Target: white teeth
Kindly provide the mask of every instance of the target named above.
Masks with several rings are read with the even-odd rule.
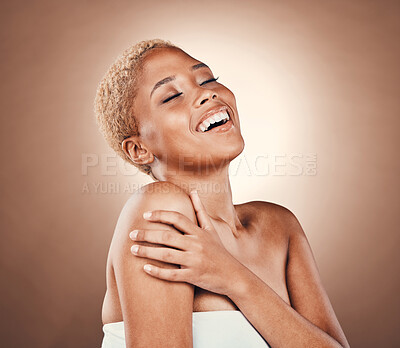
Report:
[[[214,115],[214,117],[213,117],[216,123],[217,122],[218,122],[222,120],[223,118],[221,114],[222,113],[217,113],[219,114]]]
[[[220,114],[221,119],[225,119],[229,120],[230,117],[229,116],[227,112],[226,111]]]
[[[224,110],[212,115],[205,120],[200,124],[199,129],[203,132],[204,132],[209,128],[210,124],[212,124],[220,121],[225,119],[228,120],[229,120],[229,116],[226,110]]]

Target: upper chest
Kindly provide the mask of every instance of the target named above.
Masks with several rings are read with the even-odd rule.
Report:
[[[256,275],[275,291],[284,301],[290,304],[289,296],[286,285],[286,265],[288,241],[285,231],[282,231],[280,225],[274,218],[267,215],[261,216],[259,212],[252,210],[245,212],[241,212],[242,219],[247,222],[239,238],[234,238],[222,229],[229,227],[223,225],[217,226],[221,241],[229,253]],[[237,309],[233,302],[225,296],[209,292],[202,289],[196,288],[194,306],[195,311],[231,309]]]

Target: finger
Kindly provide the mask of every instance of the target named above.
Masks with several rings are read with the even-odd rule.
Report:
[[[184,251],[177,250],[170,248],[151,247],[142,245],[134,244],[131,248],[131,252],[135,255],[141,257],[162,261],[168,263],[176,264],[181,265],[186,265],[186,260],[187,258]]]
[[[195,224],[188,218],[184,215],[180,213],[175,211],[159,210],[152,211],[143,213],[143,217],[147,220],[155,222],[156,221],[171,225],[181,232],[188,234],[196,234],[196,229],[199,227]]]
[[[171,247],[177,248],[178,249],[187,250],[188,246],[188,241],[186,237],[177,231],[176,232],[167,230],[157,230],[145,229],[136,230],[132,231],[129,235],[132,240],[137,241],[144,241],[152,243],[165,245]]]
[[[180,282],[187,282],[188,280],[189,269],[167,269],[152,265],[148,264],[147,264],[143,266],[144,270],[144,271],[150,275],[160,279],[171,281]]]
[[[212,223],[210,218],[198,194],[197,190],[194,190],[190,192],[190,196],[192,200],[193,204],[200,227],[207,229],[212,228]]]

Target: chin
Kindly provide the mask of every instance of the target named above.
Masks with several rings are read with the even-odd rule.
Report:
[[[236,137],[222,147],[215,146],[215,148],[210,151],[210,155],[216,159],[214,160],[226,160],[230,162],[240,155],[243,152],[245,144],[243,137],[242,137],[240,133],[240,136]]]

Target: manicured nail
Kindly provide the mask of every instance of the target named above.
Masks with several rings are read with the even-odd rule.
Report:
[[[138,234],[138,230],[134,230],[129,234],[131,235],[129,235],[131,239],[135,240],[136,239]]]
[[[143,218],[145,218],[146,219],[151,217],[152,213],[151,211],[148,211],[143,213]]]
[[[146,264],[145,266],[144,264],[144,270],[148,272],[150,272],[152,269],[151,265]]]
[[[133,245],[131,248],[131,250],[133,254],[137,254],[139,247],[139,245]]]

